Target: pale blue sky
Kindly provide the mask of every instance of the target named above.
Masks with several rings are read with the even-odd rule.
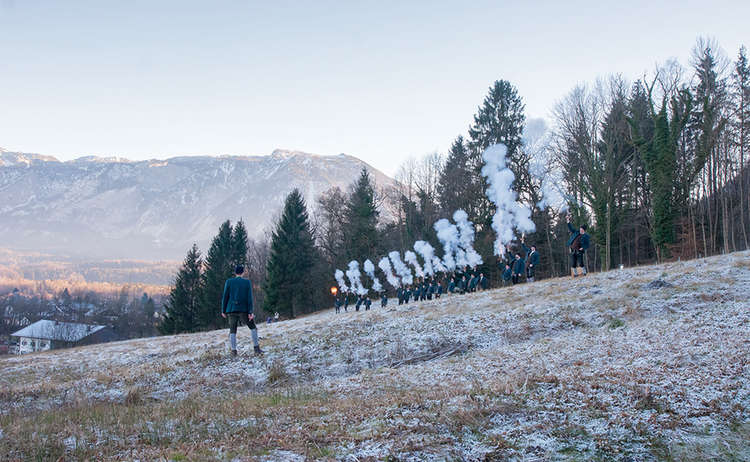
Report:
[[[749,46],[750,2],[746,1],[491,2],[477,1],[372,2],[126,1],[62,1],[0,0],[0,148],[53,155],[65,160],[85,155],[114,155],[135,159],[204,154],[268,154],[276,147],[325,154],[349,153],[391,174],[404,157],[446,150],[455,136],[466,131],[491,82],[504,78],[516,85],[527,104],[527,117],[546,117],[555,103],[575,85],[618,71],[633,79],[673,56],[685,64],[697,36],[715,37],[732,59],[743,42]]]

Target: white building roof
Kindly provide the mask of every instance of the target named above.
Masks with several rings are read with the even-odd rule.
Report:
[[[105,328],[105,326],[76,323],[61,322],[48,320],[41,320],[11,334],[10,336],[61,341],[72,342],[77,342],[88,336]]]

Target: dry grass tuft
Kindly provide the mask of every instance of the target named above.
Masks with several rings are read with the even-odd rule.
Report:
[[[126,396],[125,394],[124,404],[128,406],[137,406],[143,404],[143,393],[140,387],[130,387],[127,391]]]
[[[273,361],[268,368],[268,383],[274,385],[287,382],[290,378],[283,364],[278,361]]]

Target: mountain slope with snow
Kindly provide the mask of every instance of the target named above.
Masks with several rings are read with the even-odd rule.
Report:
[[[322,156],[293,151],[276,150],[271,156],[243,157],[176,157],[171,159],[133,162],[118,158],[86,157],[63,163],[52,157],[0,151],[0,241],[3,247],[113,258],[181,259],[191,244],[197,241],[203,249],[222,221],[244,219],[251,237],[259,235],[270,226],[282,207],[285,196],[295,187],[299,188],[311,207],[321,193],[334,185],[345,189],[357,178],[362,168],[367,166],[379,187],[389,187],[394,181],[360,160],[348,155]]]
[[[425,302],[336,315],[331,310],[299,319],[258,327],[265,356],[253,357],[248,330],[239,330],[240,358],[227,356],[227,330],[114,343],[0,360],[0,451],[20,459],[41,450],[52,457],[106,460],[171,458],[185,460],[517,460],[750,460],[750,251],[705,259],[612,271],[575,279],[562,278]]]

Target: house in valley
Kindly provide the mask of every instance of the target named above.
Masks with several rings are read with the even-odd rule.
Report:
[[[46,320],[40,320],[21,329],[10,335],[18,339],[18,354],[22,354],[55,349],[66,348],[97,343],[102,343],[117,340],[117,335],[110,327],[99,325],[94,325]]]

